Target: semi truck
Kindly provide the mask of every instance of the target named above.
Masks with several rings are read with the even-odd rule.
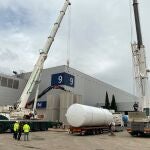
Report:
[[[71,5],[70,1],[69,0],[65,0],[65,2],[61,11],[55,23],[54,24],[46,42],[46,43],[43,48],[40,52],[40,55],[29,78],[29,79],[20,97],[20,98],[15,105],[8,108],[8,110],[2,111],[0,114],[0,132],[3,132],[9,129],[11,130],[12,128],[12,124],[17,120],[19,120],[23,122],[28,122],[31,126],[31,130],[35,131],[40,130],[46,130],[53,125],[54,125],[58,122],[52,122],[48,120],[40,120],[37,118],[36,117],[35,113],[36,103],[38,98],[39,86],[40,78],[43,68],[44,63],[47,58],[48,54],[49,51],[54,40],[56,34],[58,30],[66,11],[69,5]],[[29,100],[31,94],[36,85],[37,85],[37,88],[34,103],[33,108],[32,110],[27,108],[26,107],[27,104]]]
[[[142,36],[140,22],[138,6],[138,0],[133,0],[133,5],[135,21],[136,28],[137,42],[138,43],[135,43],[131,44],[132,50],[132,54],[134,70],[134,76],[136,84],[136,91],[138,95],[136,95],[140,98],[139,107],[135,109],[135,112],[131,112],[128,114],[129,118],[127,126],[127,131],[133,136],[146,135],[150,135],[150,98],[149,93],[148,76],[148,72],[150,72],[149,68],[148,70],[147,67],[146,63],[145,46],[143,45]]]

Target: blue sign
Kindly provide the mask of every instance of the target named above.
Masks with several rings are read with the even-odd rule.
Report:
[[[74,87],[75,77],[74,76],[64,72],[62,73],[54,74],[52,75],[51,84],[53,86],[62,85],[66,85],[72,87]]]
[[[36,105],[36,108],[46,108],[47,102],[45,101],[38,101]]]

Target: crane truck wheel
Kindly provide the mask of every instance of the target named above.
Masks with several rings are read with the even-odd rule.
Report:
[[[134,137],[137,136],[139,136],[139,133],[137,132],[131,132],[130,135]]]
[[[8,129],[7,125],[5,124],[0,124],[0,133],[3,133],[7,131]]]

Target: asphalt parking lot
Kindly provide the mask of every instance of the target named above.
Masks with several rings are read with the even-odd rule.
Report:
[[[31,132],[30,135],[30,140],[28,141],[23,141],[23,136],[21,137],[21,141],[17,141],[12,138],[12,134],[8,133],[2,134],[0,134],[0,150],[150,150],[150,138],[136,137],[131,137],[126,131],[120,132],[115,132],[116,136],[110,136],[108,133],[97,135],[86,136],[70,135],[66,132],[64,132],[49,130],[51,131],[39,132]]]

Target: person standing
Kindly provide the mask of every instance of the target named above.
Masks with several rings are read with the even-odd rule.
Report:
[[[19,124],[18,135],[17,139],[20,140],[22,134],[23,128],[23,123],[21,121]]]
[[[13,137],[14,139],[18,139],[17,138],[19,127],[19,121],[16,121],[13,126],[13,132],[14,132]]]
[[[114,121],[110,123],[109,126],[110,134],[111,136],[115,136],[114,132],[115,130],[115,122]]]
[[[26,122],[23,126],[24,136],[24,141],[28,141],[29,139],[29,135],[30,127]]]

